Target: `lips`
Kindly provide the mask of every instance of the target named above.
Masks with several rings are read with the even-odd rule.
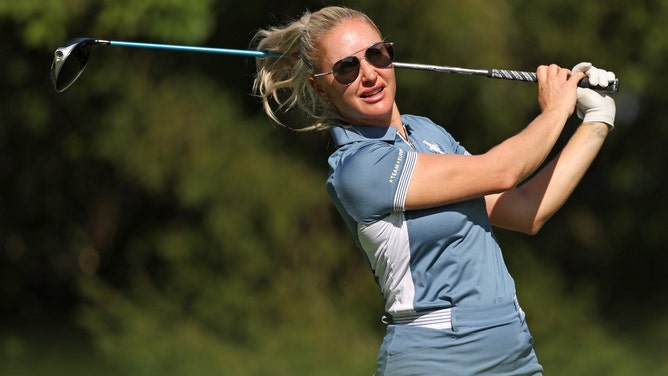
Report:
[[[384,87],[380,86],[382,87],[378,87],[372,90],[366,91],[360,95],[360,97],[365,98],[369,98],[379,94],[380,93],[384,90]]]

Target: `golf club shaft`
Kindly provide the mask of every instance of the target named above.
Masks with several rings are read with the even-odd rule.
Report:
[[[393,67],[398,68],[431,71],[436,72],[483,76],[491,78],[530,82],[537,82],[537,77],[535,73],[531,72],[511,70],[489,69],[475,69],[434,65],[394,62]],[[246,50],[187,46],[179,45],[144,43],[117,41],[103,41],[97,40],[96,42],[102,44],[106,42],[110,45],[117,46],[162,49],[223,54],[257,57],[272,58],[280,58],[282,55],[256,50]],[[607,87],[592,87],[595,89],[604,92],[614,92],[618,91],[618,80],[615,80],[612,84]],[[579,87],[589,88],[591,86],[586,78],[579,82]]]
[[[132,42],[107,40],[96,40],[94,43],[104,45],[141,48],[162,49],[169,50],[184,51],[210,53],[224,54],[255,57],[270,57],[277,58],[281,56],[281,55],[255,50],[247,50],[233,49],[219,48],[201,47],[180,45]]]

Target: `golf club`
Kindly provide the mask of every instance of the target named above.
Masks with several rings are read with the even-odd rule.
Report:
[[[281,58],[283,55],[255,50],[247,50],[201,47],[165,44],[145,43],[105,40],[89,38],[76,38],[59,47],[55,52],[54,60],[51,67],[51,79],[57,92],[62,92],[71,86],[80,76],[83,72],[89,59],[92,47],[96,45],[129,47],[211,53],[266,58]],[[447,73],[482,76],[490,78],[530,82],[537,82],[536,74],[532,72],[494,69],[474,69],[444,66],[395,62],[392,64],[396,68],[402,68]],[[610,93],[619,91],[619,80],[617,79],[606,87],[591,87],[597,91]],[[580,87],[590,87],[587,77],[579,82]]]

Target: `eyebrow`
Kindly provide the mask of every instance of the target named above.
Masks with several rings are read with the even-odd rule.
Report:
[[[373,46],[376,44],[383,42],[383,40],[381,40],[376,42],[375,42],[359,50],[345,56],[341,58],[336,60],[335,62],[337,62],[340,60],[345,59],[345,58],[354,56],[359,53],[366,50],[372,46]]]

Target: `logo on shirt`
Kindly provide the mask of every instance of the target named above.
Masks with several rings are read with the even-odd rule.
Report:
[[[399,169],[403,160],[404,154],[404,150],[398,148],[399,152],[399,153],[391,174],[389,179],[389,183],[392,184],[396,178],[398,174]]]
[[[432,143],[426,140],[423,140],[422,143],[426,146],[428,150],[434,153],[441,154],[445,154],[445,153],[438,144]]]

